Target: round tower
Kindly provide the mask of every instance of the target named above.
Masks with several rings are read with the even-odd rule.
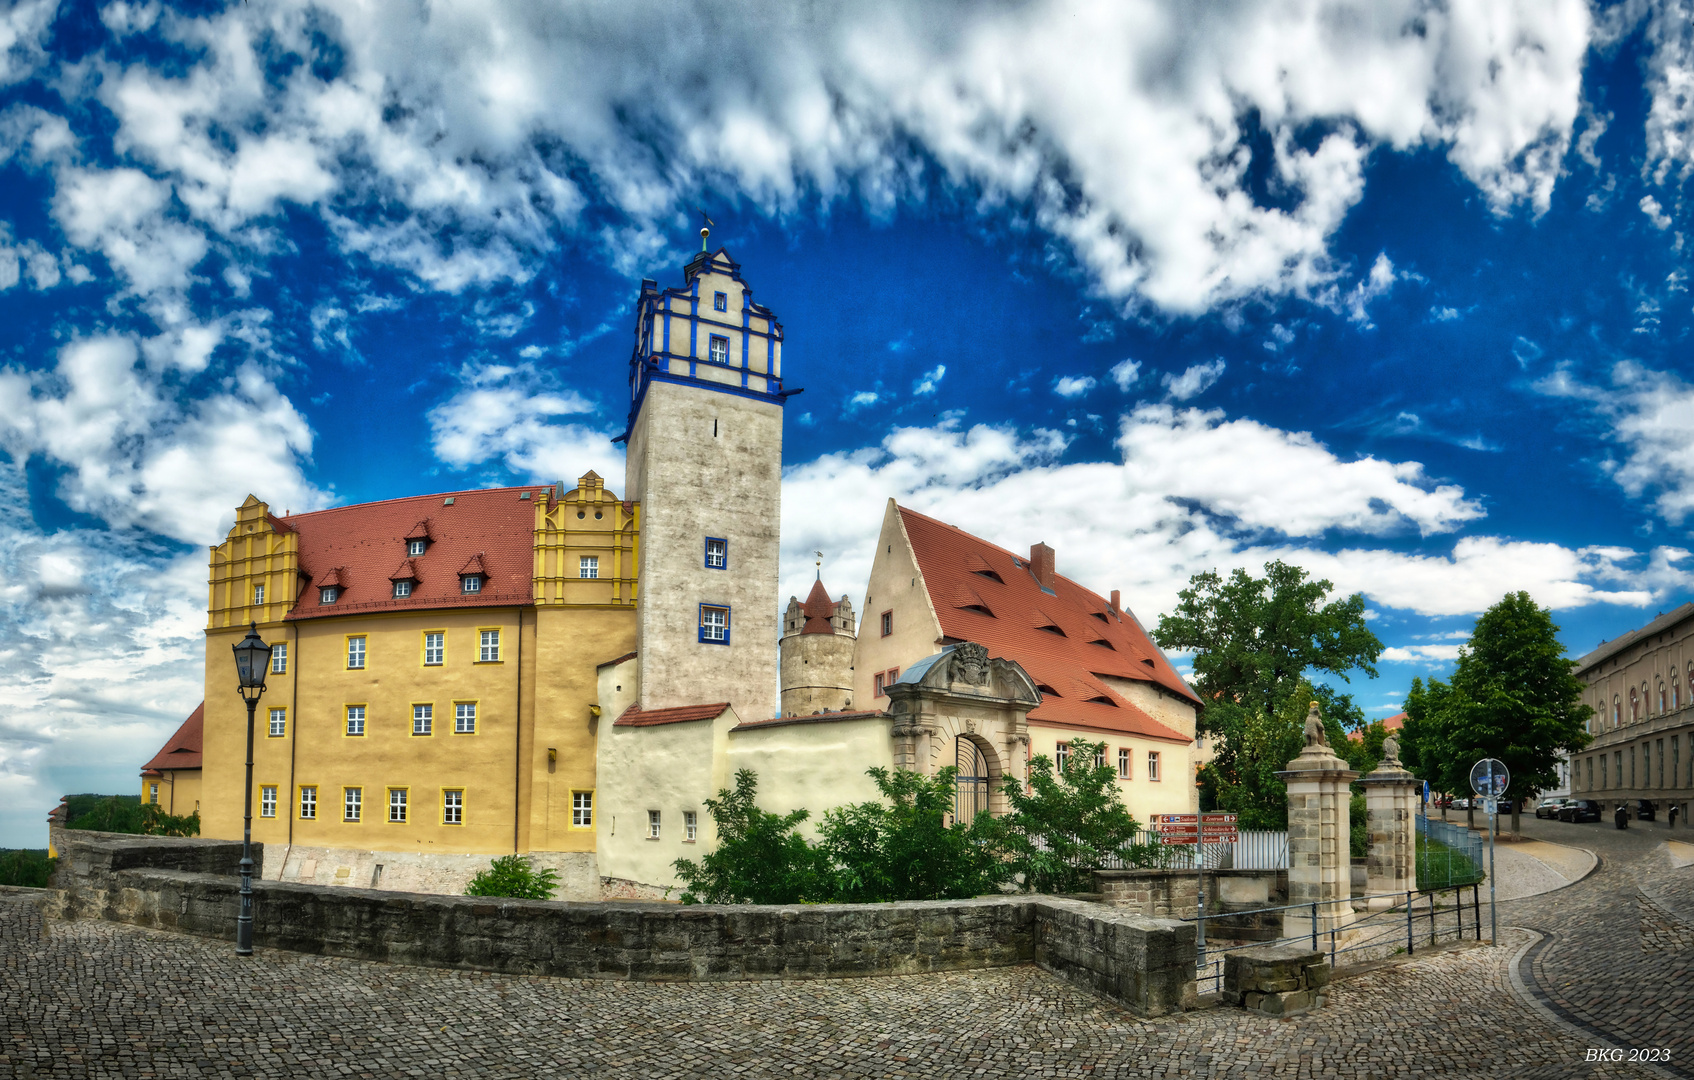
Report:
[[[819,578],[803,605],[792,596],[785,616],[780,648],[781,714],[785,717],[851,709],[855,634],[853,605],[845,595],[833,602]]]

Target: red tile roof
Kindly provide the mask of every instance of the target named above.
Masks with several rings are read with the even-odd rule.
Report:
[[[745,722],[740,723],[731,731],[743,731],[798,724],[807,724],[881,717],[889,717],[888,713],[878,710],[859,710],[861,711],[826,712]]]
[[[143,773],[156,772],[165,770],[196,769],[202,767],[202,740],[204,703],[202,702],[188,717],[154,757],[141,768]]]
[[[692,721],[715,719],[731,707],[728,702],[675,707],[644,711],[637,705],[632,705],[615,721],[614,726],[651,726]]]
[[[1380,721],[1388,732],[1393,732],[1402,729],[1406,714],[1401,712]],[[1362,741],[1363,735],[1362,730],[1348,733],[1349,741]]]
[[[306,619],[358,612],[527,605],[533,602],[532,585],[535,501],[518,498],[525,491],[545,498],[545,486],[524,486],[417,496],[292,515],[284,520],[287,528],[299,534],[300,571],[316,583],[341,585],[340,595],[333,604],[320,604],[316,588],[304,589],[287,618]],[[418,581],[408,598],[393,598],[392,580],[396,565],[407,559],[406,538],[418,536],[421,527],[431,540],[422,556],[411,557]],[[461,568],[478,566],[485,577],[481,592],[463,593],[459,576]]]
[[[1129,611],[1113,612],[1104,598],[1056,573],[1051,594],[1040,587],[1025,559],[950,525],[903,507],[899,509],[946,639],[984,644],[992,656],[1017,661],[1043,690],[1043,703],[1029,713],[1029,720],[1187,742],[1189,737],[1158,721],[1107,686],[1099,675],[1153,683],[1195,704],[1198,699]]]
[[[816,580],[802,609],[805,618],[805,622],[800,632],[804,634],[834,634],[834,627],[831,620],[835,612],[835,605],[820,579]]]

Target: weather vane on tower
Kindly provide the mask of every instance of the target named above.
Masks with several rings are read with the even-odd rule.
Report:
[[[710,227],[716,223],[707,216],[706,212],[702,209],[696,208],[703,222],[700,232],[702,244],[701,252],[707,252],[707,242],[710,231]]]

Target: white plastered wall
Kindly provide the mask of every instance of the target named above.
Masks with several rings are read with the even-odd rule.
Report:
[[[1129,748],[1132,753],[1131,778],[1117,781],[1119,793],[1131,814],[1145,826],[1152,814],[1198,812],[1198,793],[1194,781],[1192,745],[1111,732],[1052,727],[1032,721],[1029,728],[1031,757],[1044,755],[1056,761],[1057,744],[1080,741],[1105,742],[1107,763],[1116,769],[1119,748]],[[1148,778],[1148,752],[1160,754],[1160,780],[1154,781]]]
[[[854,661],[852,701],[857,709],[885,709],[888,699],[875,697],[875,674],[905,667],[935,653],[940,647],[941,627],[922,575],[918,567],[895,500],[888,499],[861,616]],[[891,610],[893,614],[893,632],[885,638],[881,632],[882,613]]]
[[[779,815],[801,807],[812,812],[804,831],[813,837],[825,811],[837,807],[881,798],[866,771],[874,765],[893,770],[890,717],[865,717],[760,726],[731,733],[728,744],[728,775],[732,778],[741,769],[751,769],[758,777],[758,805]]]

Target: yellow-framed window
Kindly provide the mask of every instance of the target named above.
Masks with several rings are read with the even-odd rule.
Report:
[[[362,821],[362,787],[358,786],[343,787],[343,823],[358,823]]]
[[[300,820],[317,820],[318,789],[317,785],[300,785],[298,789],[298,798],[297,803]]]
[[[363,634],[348,634],[346,638],[346,670],[364,670],[367,665],[367,636]]]
[[[477,663],[501,663],[501,627],[478,627],[478,646]]]
[[[278,793],[279,785],[274,784],[262,784],[260,788],[260,818],[275,818],[277,814]]]
[[[403,787],[391,787],[387,788],[388,822],[401,824],[408,823],[408,813],[409,788]]]
[[[433,735],[433,702],[413,702],[412,707],[412,728],[411,732],[413,736],[427,737]]]
[[[442,824],[459,826],[464,824],[464,813],[465,807],[464,792],[463,788],[447,788],[442,790]]]
[[[454,714],[453,734],[476,734],[477,728],[479,702],[475,700],[457,701],[453,702]]]
[[[267,738],[281,738],[285,736],[287,726],[286,719],[287,707],[273,707],[269,709]]]
[[[345,706],[345,718],[344,737],[363,737],[366,733],[367,707],[366,703],[350,703]]]
[[[421,646],[422,667],[444,666],[446,651],[445,645],[447,633],[446,629],[436,629],[422,631]]]
[[[592,829],[594,825],[594,801],[595,791],[591,789],[573,789],[571,793],[571,829]]]

